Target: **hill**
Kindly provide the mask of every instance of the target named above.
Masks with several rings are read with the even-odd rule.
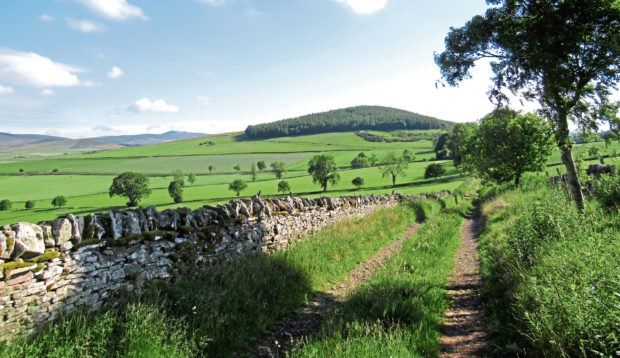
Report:
[[[95,137],[90,139],[102,142],[112,143],[124,146],[140,146],[161,143],[171,141],[207,136],[207,134],[201,133],[195,133],[179,131],[169,131],[161,134],[149,134],[129,135],[111,136]]]
[[[359,106],[306,115],[300,117],[287,119],[269,123],[248,126],[245,132],[246,137],[253,139],[262,139],[278,137],[314,134],[321,133],[366,130],[377,130],[386,131],[407,129],[411,130],[444,129],[451,127],[453,123],[432,117],[394,108],[377,106]]]
[[[15,134],[0,132],[0,151],[10,147],[27,145],[43,143],[57,141],[67,139],[61,137],[44,135],[30,134]]]

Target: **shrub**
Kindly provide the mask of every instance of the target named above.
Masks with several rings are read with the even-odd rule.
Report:
[[[12,207],[12,203],[10,200],[6,199],[5,199],[1,201],[0,202],[0,211],[3,210],[8,210]]]
[[[283,180],[278,183],[278,192],[284,193],[292,191],[291,190],[290,184],[287,181]]]
[[[360,177],[357,177],[352,180],[352,184],[358,187],[358,189],[365,184],[364,183],[364,179]]]
[[[27,209],[31,209],[35,207],[35,202],[33,200],[29,200],[25,202],[25,208]]]
[[[437,163],[433,163],[428,165],[425,170],[424,179],[440,177],[444,174],[445,174],[445,170],[442,165]]]
[[[169,185],[168,190],[170,197],[173,199],[174,203],[179,203],[183,201],[183,196],[182,198],[183,193],[183,189],[181,185],[178,181],[171,181]]]
[[[67,204],[67,200],[64,196],[60,195],[55,197],[54,197],[51,203],[54,207],[62,207],[66,205]]]
[[[616,207],[620,207],[620,174],[602,174],[599,179],[594,182],[593,188],[592,192],[594,197],[600,202],[601,206],[607,209]]]

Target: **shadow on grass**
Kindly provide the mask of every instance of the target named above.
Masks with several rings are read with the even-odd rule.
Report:
[[[16,357],[46,355],[61,357],[98,356],[209,356],[226,357],[236,350],[254,344],[253,340],[280,318],[303,304],[311,291],[308,278],[302,271],[281,260],[262,254],[256,254],[219,266],[179,278],[176,283],[168,287],[161,281],[150,281],[151,289],[147,295],[137,298],[130,292],[113,299],[122,303],[113,308],[89,314],[87,307],[60,318],[34,337],[18,339],[9,346],[0,346],[0,357]]]

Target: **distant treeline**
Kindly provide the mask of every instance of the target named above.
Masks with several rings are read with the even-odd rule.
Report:
[[[411,112],[387,107],[373,106],[359,106],[354,107],[307,115],[295,118],[287,119],[269,123],[248,126],[245,132],[246,136],[251,139],[261,139],[277,137],[314,134],[332,132],[340,132],[364,130],[374,130],[387,131],[407,129],[411,130],[416,129],[422,130],[431,129],[446,129],[452,126],[452,122],[445,121]]]

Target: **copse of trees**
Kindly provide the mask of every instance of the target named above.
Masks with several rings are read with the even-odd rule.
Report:
[[[129,201],[126,206],[136,206],[140,200],[147,197],[151,194],[151,190],[149,187],[149,178],[144,174],[132,172],[124,172],[113,179],[113,182],[109,190],[109,196],[112,197],[117,195],[127,197]]]
[[[316,155],[311,158],[308,164],[308,172],[312,177],[314,183],[319,184],[323,188],[323,192],[326,192],[328,184],[336,185],[340,179],[340,177],[334,157],[327,154],[319,154],[321,155]]]
[[[362,152],[360,152],[351,162],[351,168],[356,169],[369,167],[370,166],[370,162],[368,157]]]
[[[541,105],[541,113],[553,124],[553,133],[561,154],[573,200],[580,211],[584,210],[584,200],[572,151],[572,143],[569,133],[569,120],[584,127],[596,129],[602,120],[617,124],[618,103],[613,100],[613,93],[620,79],[620,7],[617,0],[571,0],[561,1],[541,0],[533,4],[527,1],[487,0],[489,7],[484,15],[476,15],[462,27],[451,29],[445,40],[446,50],[435,56],[435,61],[440,68],[442,77],[448,85],[454,86],[470,76],[470,71],[480,59],[491,59],[494,87],[491,91],[491,98],[499,105],[507,102],[506,89],[526,100],[535,100]]]
[[[322,133],[364,130],[380,130],[384,131],[408,129],[446,129],[451,127],[452,123],[435,118],[394,108],[375,106],[360,106],[335,110],[263,124],[248,126],[244,134],[250,139],[261,139],[286,136],[302,135]]]
[[[550,125],[540,117],[532,114],[522,114],[506,108],[500,108],[482,118],[478,126],[470,127],[462,139],[461,147],[457,149],[460,154],[461,165],[483,178],[500,183],[514,180],[515,185],[519,185],[521,176],[524,172],[542,170],[551,152],[552,138],[550,134],[552,130]],[[454,131],[463,132],[455,126]]]

